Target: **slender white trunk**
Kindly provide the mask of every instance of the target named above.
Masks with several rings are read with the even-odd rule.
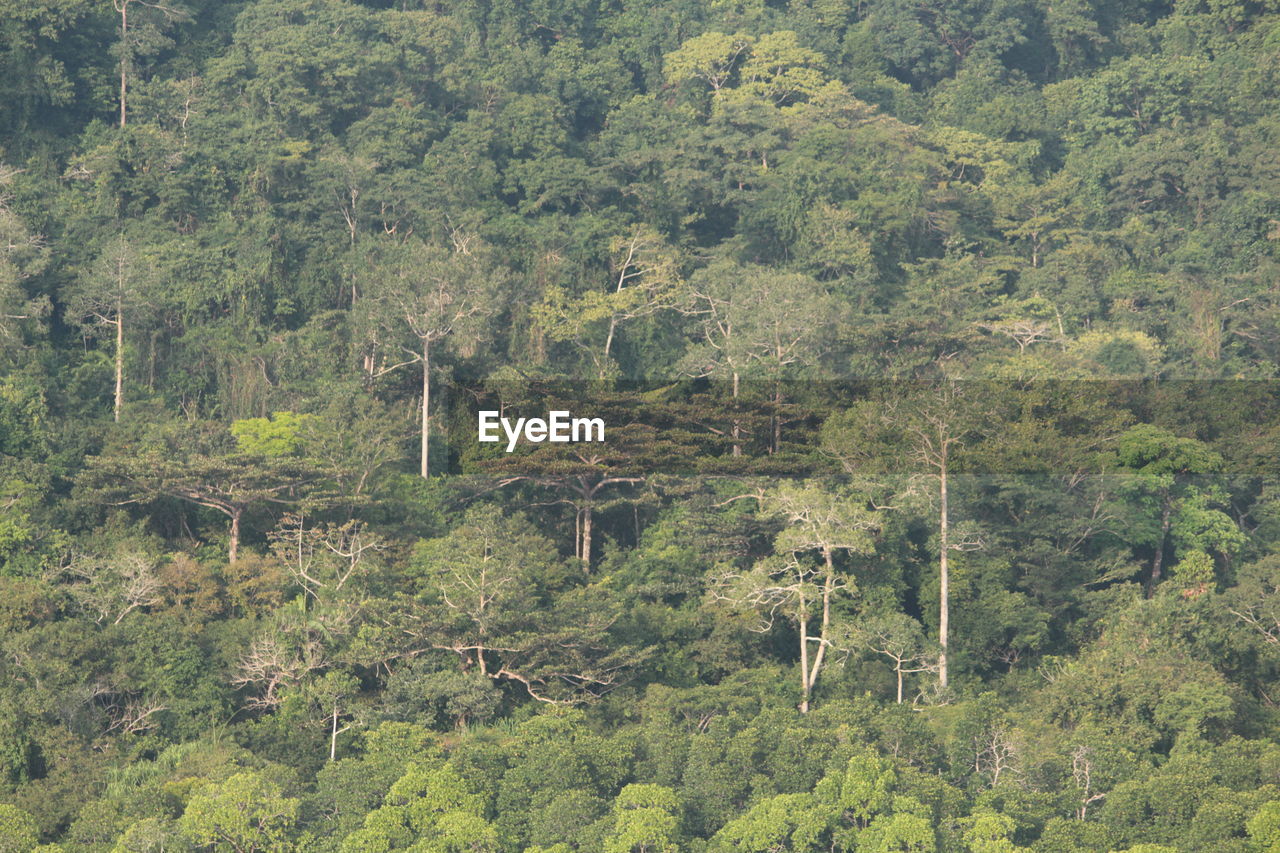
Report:
[[[834,577],[833,556],[830,548],[823,548],[826,569],[826,576],[824,580],[822,595],[822,613],[820,627],[820,632],[818,636],[819,646],[815,654],[808,679],[808,685],[811,690],[816,681],[823,663],[828,642],[829,633],[831,600],[834,589]]]
[[[732,454],[734,457],[741,456],[742,450],[739,442],[740,436],[740,424],[736,416],[733,421],[732,430],[733,443]],[[737,408],[737,401],[739,396],[740,384],[739,372],[735,371],[732,374],[732,395],[734,403],[735,415]]]
[[[574,539],[575,557],[581,560],[582,552],[582,509],[577,507],[575,515],[575,534]]]
[[[114,421],[119,422],[122,408],[123,396],[123,349],[124,343],[123,320],[123,309],[122,302],[117,298],[115,313],[116,336],[115,343],[115,366],[114,415]]]
[[[336,741],[338,733],[338,707],[336,703],[333,707],[330,750],[329,761],[332,762],[336,759]]]
[[[237,561],[240,536],[240,522],[242,510],[238,508],[232,511],[229,535],[229,547],[228,556],[230,564]]]
[[[948,512],[948,477],[946,452],[944,449],[939,468],[940,494],[940,564],[939,659],[939,685],[944,688],[948,686],[948,662],[949,612],[949,546],[948,535],[949,531]]]
[[[430,345],[429,338],[423,337],[422,342],[422,399],[421,422],[421,451],[420,474],[424,479],[429,478],[429,440],[430,418],[429,410],[430,402]]]
[[[801,713],[808,713],[810,689],[808,655],[808,635],[807,631],[808,623],[807,615],[804,615],[805,602],[801,598],[801,616],[799,622],[800,650],[801,665],[800,667],[802,698],[799,708]]]
[[[612,342],[614,338],[617,325],[617,316],[615,315],[610,318],[610,323],[603,351],[603,358],[598,373],[600,380],[605,379],[605,373],[610,355]]]
[[[618,317],[615,312],[610,318],[610,322],[603,351],[603,358],[599,371],[599,377],[602,381],[605,377],[605,372],[611,351],[611,347],[618,324]],[[627,273],[636,250],[636,243],[633,239],[627,260],[622,266],[615,288],[615,295],[619,294],[623,288],[627,277]]]

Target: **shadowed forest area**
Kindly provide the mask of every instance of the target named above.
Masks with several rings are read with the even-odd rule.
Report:
[[[1280,852],[1280,3],[1275,0],[173,0],[0,0],[0,852],[471,853],[1083,853]],[[505,447],[476,442],[477,409],[536,415],[558,408],[608,424],[605,443]]]

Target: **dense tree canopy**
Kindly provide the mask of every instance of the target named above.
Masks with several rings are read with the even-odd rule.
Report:
[[[474,853],[1280,851],[1280,510],[1280,5],[1274,0],[787,0],[720,2],[397,0],[0,0],[0,851],[470,851]],[[530,415],[559,407],[604,418],[610,441],[517,449],[475,442],[477,408]]]

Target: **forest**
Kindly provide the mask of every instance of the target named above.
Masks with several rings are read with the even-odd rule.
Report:
[[[1280,844],[1280,0],[0,0],[0,853],[731,853],[1267,853]],[[478,411],[534,417],[565,410],[607,425],[603,443],[479,443]]]

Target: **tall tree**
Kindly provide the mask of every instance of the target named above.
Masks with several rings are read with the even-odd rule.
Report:
[[[776,405],[782,403],[784,382],[818,366],[822,358],[834,349],[836,328],[844,314],[844,307],[821,283],[803,274],[781,273],[765,268],[721,261],[703,270],[690,281],[691,300],[687,310],[698,322],[698,341],[686,354],[681,366],[688,375],[727,379],[731,396],[736,405],[743,391],[742,381],[749,378],[768,384]],[[741,455],[743,434],[741,421],[735,419],[729,428],[734,441],[734,455]],[[778,426],[776,422],[770,446],[776,450]]]
[[[107,333],[113,342],[114,389],[113,396],[113,420],[120,421],[124,400],[126,329],[132,321],[134,310],[143,306],[147,265],[131,239],[122,233],[110,241],[66,300],[66,313],[95,334]]]
[[[165,46],[168,40],[163,34],[163,28],[190,17],[188,12],[176,4],[171,5],[145,0],[112,0],[116,12],[119,16],[119,41],[116,48],[119,53],[119,127],[124,128],[127,123],[127,109],[128,89],[131,76],[134,72],[134,62],[138,57],[156,52]],[[136,15],[131,21],[130,15],[131,9],[145,13],[140,20]]]
[[[934,382],[891,385],[881,388],[879,395],[857,405],[842,417],[833,418],[827,429],[826,446],[851,475],[866,479],[887,478],[877,485],[906,498],[915,495],[924,496],[936,511],[938,567],[938,682],[943,689],[949,684],[951,553],[977,548],[982,543],[972,534],[955,535],[951,507],[952,477],[958,451],[979,432],[980,418],[996,419],[995,397],[988,401],[993,406],[980,415],[977,411],[977,392],[955,379]]]
[[[591,291],[576,298],[560,286],[549,287],[543,302],[535,311],[551,339],[571,341],[586,354],[598,379],[605,380],[616,370],[613,360],[615,343],[624,324],[677,307],[681,301],[683,281],[680,272],[680,255],[651,226],[638,225],[628,234],[617,236],[610,241],[610,276],[608,292]]]
[[[801,713],[809,712],[812,693],[835,637],[833,601],[837,592],[853,585],[851,574],[836,567],[837,551],[865,555],[874,551],[874,536],[880,526],[880,513],[868,507],[867,497],[823,483],[810,482],[802,484],[785,484],[756,495],[763,513],[780,521],[783,529],[774,537],[774,554],[746,572],[730,570],[714,577],[714,595],[735,603],[749,606],[762,616],[762,628],[769,628],[778,614],[797,624],[799,639]]]
[[[364,289],[369,298],[359,303],[371,329],[365,344],[370,378],[375,378],[410,365],[418,365],[421,372],[420,439],[420,475],[425,479],[430,477],[430,453],[432,372],[441,351],[474,351],[483,333],[484,321],[499,314],[503,275],[482,247],[463,242],[451,252],[433,247],[415,238],[385,243],[367,274],[368,283]],[[380,333],[387,336],[386,342],[380,341]]]
[[[524,517],[505,515],[496,507],[477,507],[468,511],[460,525],[443,537],[423,542],[416,551],[411,572],[420,579],[422,593],[405,630],[434,648],[457,653],[463,671],[474,671],[491,680],[522,685],[532,699],[551,704],[574,704],[612,690],[638,658],[635,650],[622,646],[609,647],[604,641],[613,617],[602,601],[593,601],[571,584],[549,541],[538,534]]]

